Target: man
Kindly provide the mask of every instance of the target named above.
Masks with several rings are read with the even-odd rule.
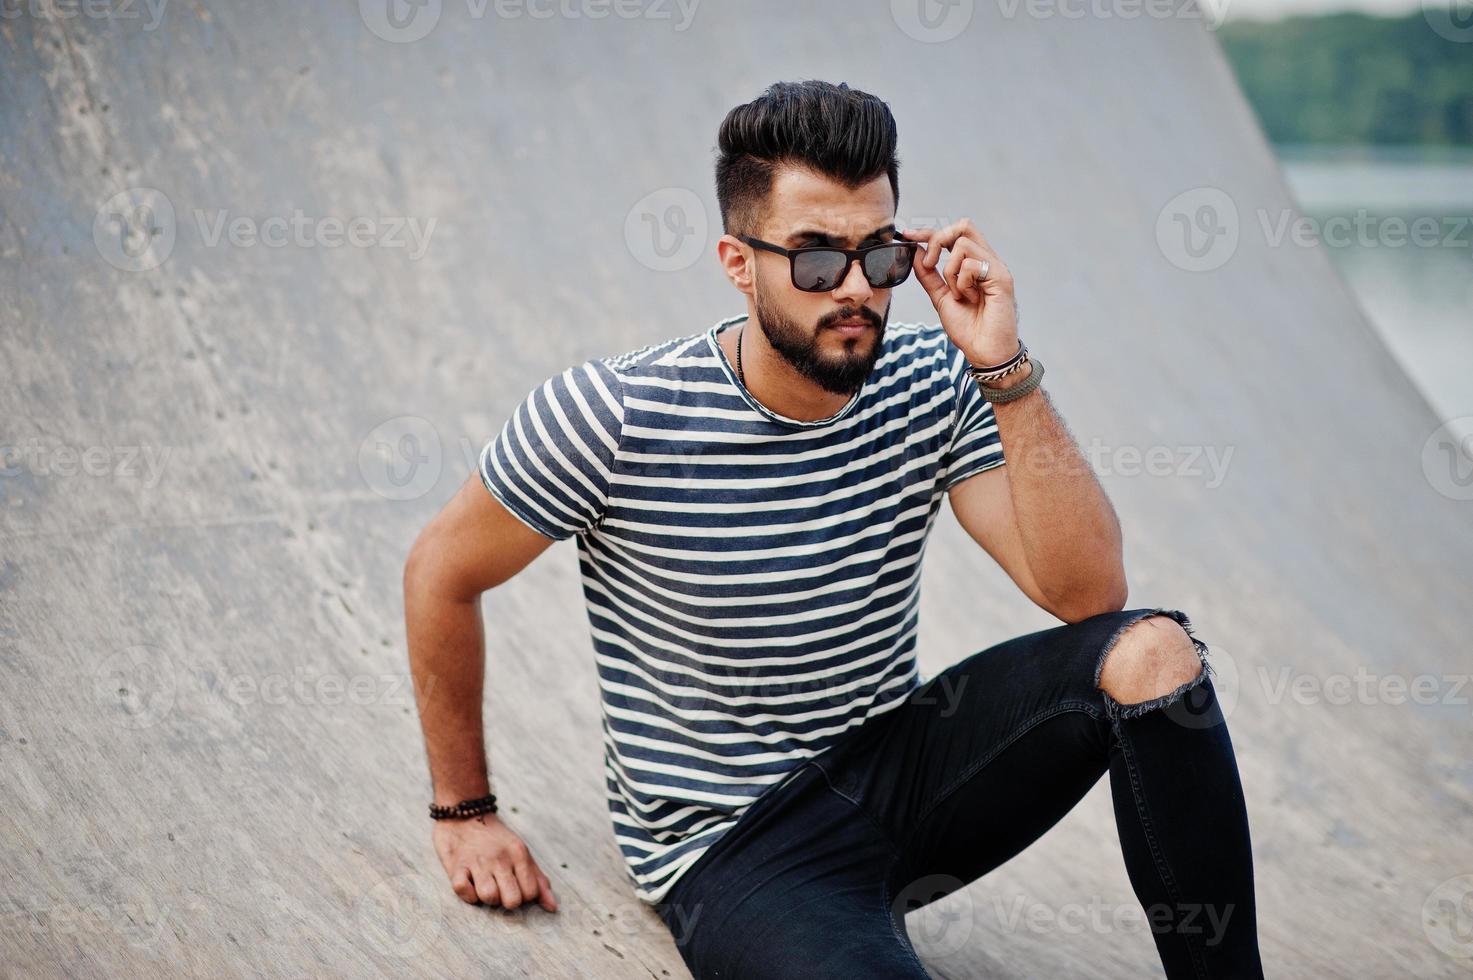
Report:
[[[1120,529],[1114,511],[1040,385],[1042,365],[1020,344],[1011,272],[970,219],[936,230],[897,230],[896,123],[883,101],[842,84],[778,83],[722,123],[716,177],[724,230],[717,255],[748,311],[692,334],[570,368],[533,390],[482,453],[477,473],[416,541],[404,573],[409,643],[417,687],[438,680],[422,714],[437,806],[489,795],[482,739],[483,636],[478,597],[522,569],[554,541],[576,536],[602,698],[608,801],[615,835],[637,896],[657,908],[696,977],[927,976],[905,934],[904,911],[949,889],[914,896],[916,882],[970,883],[1044,834],[1108,771],[1123,855],[1169,977],[1260,976],[1248,823],[1233,752],[1205,664],[1206,647],[1177,609],[1127,609]],[[1066,624],[996,644],[923,681],[914,660],[920,561],[943,494],[963,527],[1031,600]],[[469,903],[557,906],[547,878],[513,829],[474,803],[436,823],[433,839],[456,894]],[[940,324],[887,324],[892,292],[912,271],[934,305]]]

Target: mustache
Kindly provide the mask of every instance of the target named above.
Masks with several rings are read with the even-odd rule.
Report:
[[[863,319],[871,326],[878,329],[882,326],[880,316],[867,308],[841,310],[824,318],[819,324],[820,330],[836,326],[841,321],[857,319]]]

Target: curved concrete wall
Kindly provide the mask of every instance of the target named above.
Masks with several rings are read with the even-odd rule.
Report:
[[[487,599],[489,743],[498,792],[560,893],[561,913],[488,914],[453,897],[429,842],[427,774],[405,659],[399,579],[404,551],[526,390],[565,365],[700,329],[743,308],[716,268],[712,148],[721,115],[777,78],[841,78],[889,100],[902,133],[902,224],[974,218],[1017,274],[1024,336],[1048,363],[1052,397],[1095,460],[1125,526],[1132,604],[1185,608],[1235,697],[1231,719],[1254,827],[1265,959],[1275,976],[1453,976],[1466,966],[1448,919],[1473,868],[1469,690],[1445,678],[1468,674],[1467,584],[1473,577],[1473,519],[1434,438],[1438,423],[1317,251],[1274,242],[1267,232],[1293,203],[1205,20],[1181,3],[1167,16],[1065,16],[1056,6],[965,2],[928,12],[896,3],[544,5],[171,3],[56,7],[36,2],[0,19],[0,365],[0,445],[0,774],[0,960],[13,975],[682,976],[664,927],[629,893],[604,813],[595,682],[572,547],[558,547]],[[1159,969],[1124,875],[1103,782],[1050,836],[1003,869],[909,920],[924,957],[946,976],[1141,976]],[[929,672],[1005,637],[1051,625],[946,516],[925,571],[922,664]],[[1438,679],[1432,703],[1305,697],[1355,676]],[[897,295],[895,320],[933,316],[918,286]],[[1103,926],[1074,927],[1071,908],[1103,907]]]

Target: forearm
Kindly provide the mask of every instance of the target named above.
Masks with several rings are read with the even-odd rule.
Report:
[[[1054,602],[1059,613],[1079,618],[1123,607],[1127,591],[1123,566],[1121,527],[1110,501],[1042,387],[1020,399],[993,405],[1009,477],[1010,492],[1027,561],[1042,592]]]
[[[436,803],[450,804],[490,793],[486,763],[482,711],[485,657],[484,634],[479,598],[458,601],[436,593],[427,576],[405,572],[405,610],[409,655]]]

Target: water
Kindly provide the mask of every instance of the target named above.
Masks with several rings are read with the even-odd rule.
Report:
[[[1364,311],[1442,420],[1459,420],[1454,428],[1473,435],[1473,150],[1449,151],[1279,146],[1280,161],[1303,214],[1322,230],[1320,242]]]

